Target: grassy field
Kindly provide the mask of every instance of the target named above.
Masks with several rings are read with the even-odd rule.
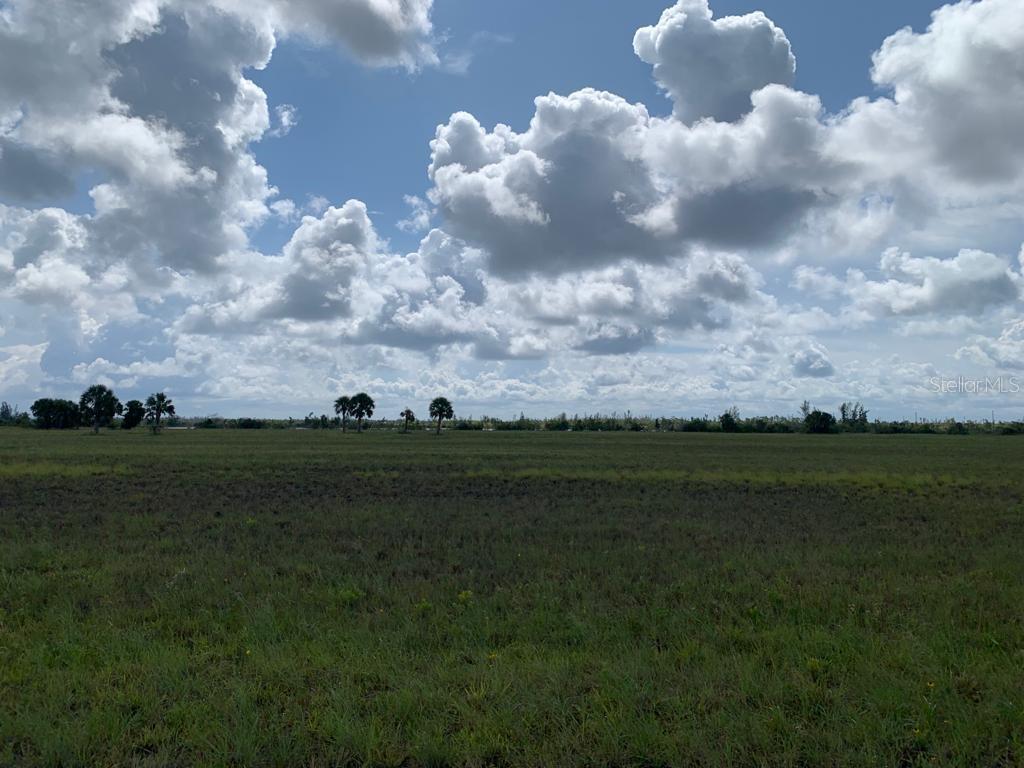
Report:
[[[316,432],[45,433],[0,429],[0,765],[747,766],[1024,766],[1024,440],[1009,438],[635,434],[347,434]]]

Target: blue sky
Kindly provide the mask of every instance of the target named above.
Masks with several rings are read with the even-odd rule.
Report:
[[[441,0],[434,5],[434,25],[448,38],[444,46],[451,58],[470,57],[464,74],[433,68],[413,74],[393,69],[369,70],[345,54],[301,41],[284,41],[276,48],[270,67],[251,76],[271,97],[298,107],[301,122],[286,138],[262,142],[254,152],[284,195],[299,200],[312,193],[336,201],[359,198],[380,214],[378,227],[401,249],[415,249],[418,240],[392,226],[409,214],[403,195],[422,195],[429,184],[426,174],[428,144],[436,127],[457,111],[469,111],[488,127],[501,121],[523,131],[533,115],[533,98],[550,91],[567,94],[588,86],[607,90],[646,104],[653,114],[670,114],[671,102],[656,85],[649,66],[635,57],[630,32],[656,19],[667,4],[662,0],[537,2]],[[922,31],[940,2],[932,0],[907,0],[898,3],[870,0],[854,4],[780,0],[752,3],[730,1],[713,4],[720,17],[761,10],[785,29],[797,58],[796,88],[820,95],[827,109],[840,111],[854,98],[876,92],[870,78],[871,55],[888,35],[906,25]],[[291,234],[286,226],[270,226],[257,240],[265,248],[279,248]]]
[[[878,416],[1024,418],[1016,377],[1024,374],[1024,143],[1024,25],[1017,1],[809,3],[794,0],[511,3],[458,0],[99,0],[85,8],[73,0],[0,0],[0,399],[26,404],[41,396],[74,396],[90,383],[108,383],[125,399],[166,389],[187,414],[299,416],[326,409],[339,393],[369,389],[388,413],[447,394],[462,414],[623,411],[692,416],[737,405],[745,413],[794,413],[804,398],[831,410],[844,400],[862,400]],[[980,392],[948,392],[959,379],[991,383]]]

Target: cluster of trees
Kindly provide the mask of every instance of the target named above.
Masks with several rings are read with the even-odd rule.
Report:
[[[340,429],[346,432],[350,420],[356,420],[358,432],[364,431],[372,424],[389,428],[399,427],[404,432],[408,432],[418,419],[410,407],[403,409],[396,420],[380,419],[371,422],[377,409],[374,399],[364,392],[351,396],[340,396],[335,400],[333,408],[336,415],[332,417],[325,413],[318,416],[313,411],[300,420],[289,418],[285,420],[241,418],[233,419],[212,416],[178,421],[196,429],[294,429],[325,430]],[[454,419],[454,410],[449,400],[440,396],[431,402],[428,409],[431,421],[440,432],[445,422]]]
[[[374,401],[365,391],[352,396],[342,396],[337,399],[334,404],[335,413],[340,417],[343,432],[347,431],[348,418],[355,418],[357,422],[357,431],[361,433],[363,429],[363,421],[372,417],[376,407]]]
[[[868,412],[861,403],[849,403],[843,402],[840,407],[840,423],[851,431],[866,431],[869,425],[868,418]]]
[[[374,399],[365,393],[359,393],[353,396],[341,396],[334,402],[334,410],[338,417],[343,432],[347,430],[348,418],[354,418],[357,422],[357,431],[362,433],[364,420],[372,418],[376,407]],[[443,397],[437,397],[431,403],[428,411],[432,421],[437,421],[437,433],[440,434],[444,421],[454,419],[454,411],[450,401]],[[401,412],[399,417],[403,426],[403,431],[408,432],[410,425],[416,422],[416,414],[408,407]],[[325,416],[321,416],[319,428],[328,428],[330,424]]]
[[[436,431],[438,435],[440,434],[445,420],[454,420],[454,410],[450,401],[446,398],[442,397],[437,397],[430,403],[428,411],[431,421],[436,423]],[[403,431],[407,433],[411,424],[416,421],[415,413],[409,408],[405,408],[400,415],[403,425]]]
[[[31,416],[27,413],[21,411],[17,405],[12,406],[7,401],[0,402],[0,426],[31,426]]]
[[[32,416],[36,427],[42,429],[77,429],[82,423],[81,413],[77,403],[67,400],[46,398],[37,400],[31,407]]]
[[[36,401],[30,408],[35,426],[40,429],[51,430],[77,429],[82,426],[91,427],[96,434],[101,429],[115,427],[119,421],[121,429],[133,430],[145,421],[155,432],[159,431],[166,418],[175,416],[175,408],[172,400],[163,392],[151,394],[145,402],[131,400],[122,404],[113,391],[105,385],[94,385],[84,391],[78,402],[63,399],[43,398]]]
[[[852,432],[868,432],[870,427],[866,408],[860,402],[852,403],[845,402],[840,405],[840,417],[838,421],[833,414],[812,408],[808,401],[804,401],[801,407],[801,412],[803,416],[804,431],[813,434],[827,434],[841,431]]]

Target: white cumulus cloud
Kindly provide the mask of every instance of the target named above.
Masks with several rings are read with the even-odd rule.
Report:
[[[729,123],[751,110],[751,94],[769,84],[793,85],[796,61],[784,32],[761,12],[715,19],[707,0],[680,0],[665,11],[656,25],[639,29],[634,36],[634,50],[641,59],[654,67],[654,77],[673,99],[675,116],[687,122],[705,117]]]

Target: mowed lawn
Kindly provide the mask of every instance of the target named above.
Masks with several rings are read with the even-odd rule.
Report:
[[[183,432],[46,433],[0,429],[0,765],[479,766],[1024,766],[1024,438],[492,433]]]

